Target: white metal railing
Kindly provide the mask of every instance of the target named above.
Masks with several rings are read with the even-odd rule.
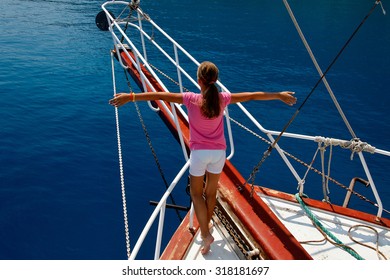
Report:
[[[107,6],[123,6],[123,9],[129,9],[129,2],[121,1],[108,1],[101,6],[106,13],[109,24],[109,30],[112,36],[116,51],[118,55],[118,59],[122,67],[127,68],[120,55],[120,51],[124,52],[128,58],[140,74],[143,88],[149,87],[153,90],[155,90],[152,84],[141,70],[141,66],[145,67],[166,91],[169,91],[160,79],[148,62],[147,42],[151,44],[176,68],[180,91],[183,91],[183,76],[193,85],[200,89],[196,81],[182,66],[179,61],[179,52],[190,60],[195,65],[199,67],[200,63],[162,29],[146,14],[137,6],[133,8],[137,13],[137,17],[138,25],[133,22],[115,19],[109,12]],[[135,247],[130,259],[134,259],[146,235],[160,211],[160,220],[158,228],[158,234],[156,246],[155,258],[158,258],[160,249],[166,200],[178,181],[187,169],[189,164],[186,150],[178,120],[176,110],[178,110],[188,121],[188,117],[181,107],[172,103],[172,112],[169,117],[175,122],[186,163],[180,171],[164,195],[150,218]],[[144,30],[142,23],[145,20],[166,39],[173,45],[174,57],[171,57],[155,39]],[[381,217],[383,208],[380,198],[363,156],[362,152],[358,152],[360,160],[367,176],[377,202],[378,210],[377,216]],[[281,132],[265,129],[250,113],[241,103],[236,103],[248,118],[259,130],[267,135],[271,142],[275,141],[274,136]],[[283,150],[276,143],[275,148],[297,181],[301,193],[303,192],[304,182],[285,155]],[[122,28],[125,24],[129,27],[133,28],[139,32],[142,52],[138,49],[135,42],[129,38]],[[225,113],[230,152],[228,159],[232,158],[234,154],[234,144],[228,110],[226,109]],[[314,136],[291,133],[284,132],[282,136],[292,138],[309,141],[318,142],[318,136]],[[374,148],[374,152],[384,155],[390,156],[390,152],[383,150]],[[218,80],[217,85],[224,91],[229,92],[229,90]],[[130,47],[135,59],[133,59],[126,47]],[[167,109],[165,103],[161,101],[156,101]],[[346,142],[349,140],[332,139],[341,142]],[[119,36],[123,37],[124,44]]]
[[[160,217],[158,227],[158,231],[156,240],[155,255],[155,259],[158,259],[160,255],[161,244],[164,222],[164,218],[166,206],[166,201],[178,182],[181,178],[186,172],[189,166],[189,161],[187,161],[170,185],[162,197],[160,201],[153,212],[144,228],[139,237],[131,253],[130,260],[134,260],[141,246],[156,218],[160,213]]]

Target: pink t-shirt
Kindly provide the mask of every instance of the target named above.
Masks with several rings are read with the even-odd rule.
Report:
[[[222,150],[226,149],[226,142],[224,132],[223,112],[225,108],[231,102],[231,94],[226,92],[220,92],[222,113],[217,117],[212,119],[205,118],[201,113],[200,106],[202,98],[202,95],[191,92],[183,93],[183,104],[187,107],[190,127],[190,150]]]

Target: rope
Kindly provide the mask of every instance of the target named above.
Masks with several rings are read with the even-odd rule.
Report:
[[[330,194],[329,187],[330,169],[332,154],[333,149],[331,148],[333,147],[331,144],[330,149],[330,153],[328,161],[328,171],[326,175],[325,172],[325,156],[326,146],[322,145],[320,144],[322,143],[318,143],[321,154],[322,177],[322,183],[324,200],[327,202],[329,202],[329,192]]]
[[[315,142],[324,143],[325,146],[339,146],[344,149],[348,149],[352,152],[351,156],[351,160],[353,160],[353,157],[355,153],[364,152],[362,151],[368,152],[374,154],[376,149],[374,146],[372,146],[366,142],[363,142],[358,138],[351,139],[350,141],[346,141],[330,138],[317,136],[314,140]]]
[[[318,146],[309,165],[305,164],[307,165],[307,169],[302,179],[301,184],[305,184],[304,183],[306,180],[306,178],[310,170],[313,169],[312,165],[313,165],[318,153],[320,150],[320,146]]]
[[[115,108],[116,129],[117,131],[118,152],[119,162],[120,172],[121,190],[122,196],[123,212],[124,216],[125,232],[126,242],[127,254],[129,260],[130,258],[131,252],[130,247],[129,228],[128,224],[127,209],[126,196],[124,179],[123,164],[122,156],[121,143],[120,132],[119,123],[118,108]]]
[[[348,232],[349,236],[350,239],[358,244],[366,247],[375,251],[376,251],[377,255],[378,255],[378,259],[380,259],[380,255],[386,260],[387,260],[386,256],[379,250],[379,235],[378,231],[374,228],[370,226],[364,225],[355,225],[351,227]],[[375,240],[376,246],[375,248],[373,247],[356,240],[351,236],[351,232],[354,228],[355,229],[359,227],[363,227],[367,228],[371,230],[375,233],[376,237],[376,242]]]
[[[126,194],[125,188],[125,184],[123,168],[123,162],[121,144],[120,128],[119,123],[119,118],[118,109],[119,108],[115,107],[115,113],[116,127],[117,137],[118,153],[119,163],[120,175],[121,189],[123,209],[124,218],[125,232],[127,255],[128,259],[130,259],[131,253],[130,244],[129,231],[127,211]],[[111,51],[112,72],[113,86],[114,96],[116,92],[115,72],[113,58],[113,53]]]
[[[311,219],[314,225],[318,228],[319,228],[331,238],[333,239],[340,248],[347,252],[354,257],[359,260],[365,260],[351,248],[350,247],[345,245],[335,236],[322,225],[318,219],[314,216],[310,210],[303,201],[299,195],[299,193],[298,192],[295,196],[297,200],[300,204],[309,218]]]

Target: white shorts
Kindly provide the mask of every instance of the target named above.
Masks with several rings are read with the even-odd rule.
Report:
[[[215,174],[221,173],[225,163],[226,157],[226,150],[192,150],[190,156],[190,167],[189,171],[191,175],[196,176],[201,176],[205,175],[205,171]]]

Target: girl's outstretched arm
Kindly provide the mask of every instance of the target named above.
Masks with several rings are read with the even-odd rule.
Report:
[[[295,104],[297,99],[294,95],[293,97],[294,92],[288,91],[283,91],[281,92],[250,92],[232,93],[231,98],[231,103],[236,103],[248,101],[253,100],[280,100],[287,104],[291,106]]]
[[[140,101],[144,101],[161,100],[169,102],[179,103],[183,103],[183,97],[181,93],[159,92],[145,92],[143,93],[139,93],[137,94],[133,93],[127,94],[129,93],[121,93],[115,94],[114,99],[113,97],[110,101],[109,99],[109,104],[114,105],[112,106],[118,107],[123,105],[129,102]]]

